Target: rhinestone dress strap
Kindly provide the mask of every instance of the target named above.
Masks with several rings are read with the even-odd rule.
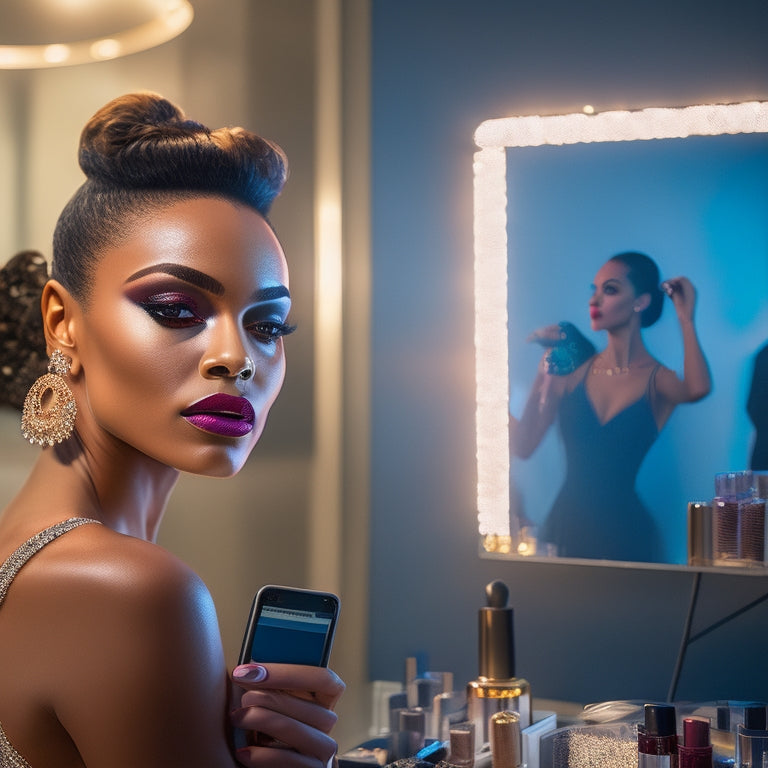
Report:
[[[18,753],[8,740],[2,728],[2,724],[0,724],[0,767],[5,768],[31,768],[30,764]]]
[[[69,531],[82,525],[99,522],[88,518],[71,518],[48,528],[33,536],[13,552],[10,556],[0,567],[0,605],[2,605],[11,583],[20,570],[30,559],[35,554],[48,544]],[[0,768],[31,768],[28,762],[17,752],[8,739],[0,722]]]
[[[98,523],[98,521],[88,518],[71,518],[52,526],[34,535],[15,550],[0,567],[0,605],[2,605],[11,583],[20,570],[29,560],[33,556],[45,546],[67,532],[82,525],[92,523]]]

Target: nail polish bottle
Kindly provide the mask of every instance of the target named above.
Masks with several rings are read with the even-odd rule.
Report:
[[[479,677],[467,684],[468,719],[476,724],[479,746],[489,741],[490,718],[495,713],[508,710],[519,713],[521,730],[531,725],[531,705],[530,686],[528,681],[515,676],[513,611],[507,604],[509,591],[504,583],[498,580],[486,585],[487,605],[479,609]]]
[[[638,725],[638,768],[678,768],[678,745],[676,729],[676,713],[673,705],[665,704],[646,704],[644,708],[644,723]]]

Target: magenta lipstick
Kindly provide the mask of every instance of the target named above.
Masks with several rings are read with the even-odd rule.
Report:
[[[710,723],[708,719],[693,717],[683,719],[683,729],[682,740],[678,746],[679,768],[713,768],[713,751],[710,739]]]
[[[646,704],[644,710],[644,724],[638,726],[638,768],[678,768],[678,749],[676,729],[676,715],[674,706],[667,704]]]
[[[201,399],[180,413],[192,425],[206,432],[227,437],[241,437],[251,432],[255,423],[255,412],[249,401],[245,398],[220,393]]]

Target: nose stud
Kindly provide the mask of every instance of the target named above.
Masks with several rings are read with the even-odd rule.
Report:
[[[252,361],[248,358],[246,358],[242,370],[238,373],[238,377],[243,380],[247,380],[251,378],[254,372],[254,365]]]

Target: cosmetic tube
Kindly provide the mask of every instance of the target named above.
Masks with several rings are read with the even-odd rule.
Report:
[[[735,755],[737,768],[768,768],[768,747],[767,712],[765,703],[752,702],[744,705],[743,716],[743,723],[738,725],[736,731],[736,750]]]
[[[679,768],[713,768],[713,751],[710,739],[710,720],[702,718],[690,717],[683,720],[683,730],[682,739],[678,746],[678,754]]]
[[[738,725],[736,739],[736,749],[737,757],[736,762],[737,768],[768,768],[768,731],[747,729],[744,725]]]
[[[475,723],[465,722],[451,727],[449,738],[449,755],[445,765],[455,768],[473,768],[475,760]]]
[[[693,501],[688,503],[687,511],[688,521],[688,564],[692,566],[712,566],[713,553],[712,505],[708,502]]]
[[[399,713],[399,725],[398,730],[400,753],[400,757],[411,756],[423,748],[425,743],[426,713],[422,708],[416,707],[403,710]]]
[[[490,729],[490,741],[492,761],[492,768],[519,768],[522,764],[522,739],[520,725],[520,718],[518,712],[503,711],[492,715]]]
[[[467,721],[467,702],[466,693],[461,691],[439,693],[433,700],[432,713],[432,736],[441,741],[448,741],[450,730],[453,724]]]
[[[735,761],[735,735],[731,727],[731,722],[730,708],[728,704],[717,705],[715,727],[712,728],[710,735],[713,747],[713,765],[717,768],[733,768]]]
[[[487,605],[481,608],[478,615],[479,677],[467,684],[468,719],[476,724],[478,745],[486,744],[489,740],[490,717],[498,711],[516,711],[520,716],[520,726],[522,730],[531,725],[531,706],[530,685],[525,679],[515,677],[515,667],[513,611],[507,604],[509,590],[502,581],[494,581],[486,586]]]
[[[677,768],[678,764],[677,737],[676,732],[676,715],[674,706],[666,704],[646,704],[644,710],[644,725],[638,725],[638,768]]]

